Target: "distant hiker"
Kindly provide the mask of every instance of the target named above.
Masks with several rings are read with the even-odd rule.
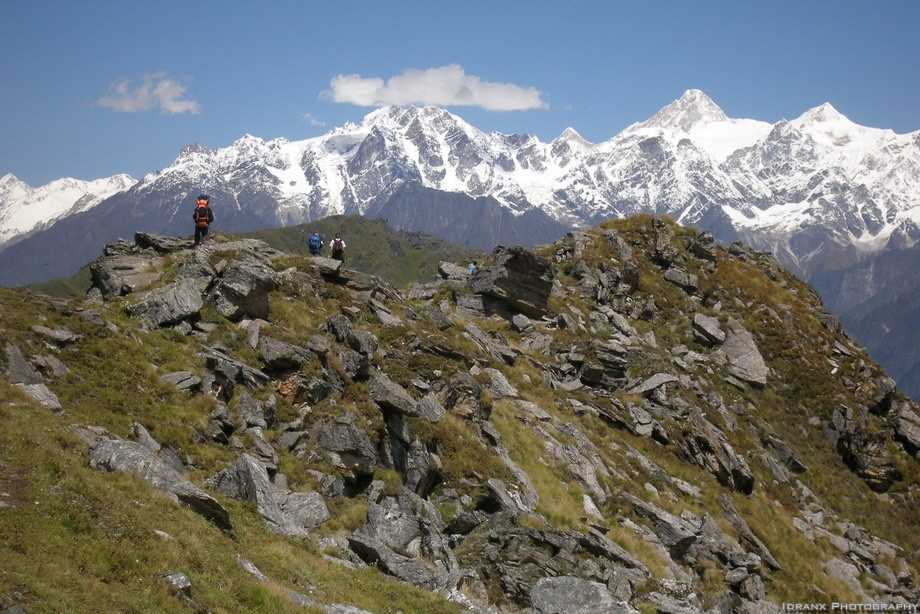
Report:
[[[475,261],[471,261],[468,266],[468,271],[470,275],[472,275],[476,273],[478,269],[477,262]]]
[[[313,256],[319,256],[324,245],[321,235],[317,232],[313,232],[308,239],[308,245],[309,253]]]
[[[338,233],[336,233],[334,239],[331,244],[331,252],[332,258],[340,261],[344,261],[344,252],[346,248],[345,242],[343,241]]]
[[[195,223],[195,230],[194,243],[197,247],[208,234],[209,226],[214,220],[213,212],[209,206],[209,196],[202,194],[197,197],[195,212],[193,214],[193,219]]]

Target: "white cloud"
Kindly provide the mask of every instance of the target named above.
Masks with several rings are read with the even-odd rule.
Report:
[[[311,113],[308,112],[303,115],[304,120],[309,123],[310,126],[315,127],[325,127],[326,123],[314,117]]]
[[[324,97],[336,102],[368,107],[391,105],[477,106],[490,111],[516,111],[549,108],[542,99],[540,91],[533,87],[525,87],[514,84],[484,81],[474,75],[466,74],[461,66],[457,64],[425,69],[408,69],[387,79],[363,76],[355,74],[335,76],[330,83],[330,89],[323,93]]]
[[[199,113],[201,108],[198,102],[186,97],[186,86],[161,72],[145,74],[140,81],[122,80],[111,84],[107,95],[96,100],[97,105],[119,112],[139,112],[157,109],[166,114]]]

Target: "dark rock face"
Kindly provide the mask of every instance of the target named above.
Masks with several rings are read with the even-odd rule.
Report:
[[[222,529],[227,530],[232,529],[228,512],[213,498],[193,484],[167,463],[161,459],[150,449],[139,443],[108,437],[100,437],[89,447],[90,466],[96,469],[129,473],[137,476],[156,488],[170,494],[176,501],[180,502],[206,518]]]
[[[444,524],[435,507],[412,492],[403,488],[397,497],[380,497],[371,491],[366,524],[348,538],[350,548],[367,563],[376,565],[383,571],[402,580],[430,590],[448,591],[456,586],[460,578],[460,567],[447,539],[442,532]]]
[[[743,457],[736,453],[722,432],[698,413],[693,415],[684,432],[683,452],[691,461],[714,475],[726,487],[748,494],[753,491],[755,481],[752,472]]]
[[[547,303],[552,287],[553,272],[549,262],[527,250],[519,247],[499,248],[495,251],[496,259],[495,265],[479,269],[471,278],[470,285],[475,293],[489,296],[500,300],[506,304],[514,311],[533,317],[541,317],[547,313]]]
[[[282,371],[295,369],[300,367],[313,357],[307,349],[271,338],[262,336],[257,347],[266,369],[273,371]]]
[[[903,401],[898,404],[896,409],[893,413],[895,421],[895,429],[897,436],[910,454],[917,455],[920,450],[920,413],[915,403]]]
[[[550,528],[540,529],[519,526],[511,513],[498,513],[476,528],[467,539],[482,539],[483,545],[475,557],[460,559],[463,565],[473,567],[486,585],[495,587],[513,607],[552,607],[555,602],[550,590],[541,590],[536,592],[537,602],[533,601],[535,587],[545,579],[560,576],[576,576],[586,583],[596,582],[615,587],[618,594],[618,600],[627,600],[632,596],[633,590],[648,578],[648,571],[628,555],[623,557],[621,548],[596,532],[585,535],[572,531],[561,531]],[[553,588],[551,582],[545,589]]]
[[[357,427],[350,416],[338,416],[335,420],[318,424],[314,429],[313,434],[317,447],[331,457],[332,464],[360,474],[371,475],[378,461],[376,449],[364,430]]]
[[[896,481],[901,479],[901,474],[886,447],[886,437],[880,433],[872,433],[867,430],[867,418],[865,412],[847,407],[840,407],[834,411],[832,421],[828,429],[828,436],[834,444],[843,461],[876,492],[884,492]]]
[[[653,504],[646,502],[627,493],[620,495],[632,505],[635,512],[650,522],[651,528],[675,559],[681,559],[699,538],[699,529],[681,518],[675,516]]]
[[[203,306],[201,294],[194,282],[190,280],[182,280],[170,284],[162,288],[149,291],[141,295],[126,308],[130,316],[140,319],[155,327],[174,325],[182,321],[196,317]]]

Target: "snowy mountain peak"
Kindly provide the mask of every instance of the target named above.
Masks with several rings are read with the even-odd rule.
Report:
[[[847,117],[842,114],[828,101],[818,106],[808,110],[798,118],[797,123],[846,123],[852,123]]]
[[[697,124],[713,123],[727,120],[728,118],[719,106],[708,96],[699,89],[689,89],[678,99],[661,109],[642,125],[649,127],[668,129],[679,129],[689,133]]]
[[[562,141],[590,146],[592,143],[586,139],[572,127],[567,127],[555,140],[554,142],[562,142]]]
[[[14,175],[10,173],[8,173],[0,177],[0,190],[5,190],[10,188],[14,186],[26,186],[26,184],[20,180]]]
[[[68,177],[55,180],[37,188],[33,188],[10,174],[0,177],[0,246],[22,235],[48,226],[61,217],[88,210],[106,198],[131,187],[136,181],[133,177],[124,174],[88,181]]]

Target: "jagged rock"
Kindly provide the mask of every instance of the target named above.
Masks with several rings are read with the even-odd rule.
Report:
[[[682,447],[683,453],[690,461],[713,474],[721,484],[729,488],[748,494],[754,490],[754,477],[744,458],[736,453],[722,432],[699,413],[694,412],[684,429]]]
[[[442,531],[444,525],[437,511],[432,505],[409,490],[402,488],[397,497],[369,497],[367,523],[348,538],[350,548],[367,563],[377,565],[381,570],[402,580],[430,590],[448,591],[456,587],[460,577],[460,566]]]
[[[127,311],[130,316],[140,319],[149,325],[155,327],[170,326],[190,318],[196,317],[203,306],[202,295],[192,280],[179,280],[161,288],[142,293],[137,300],[127,306]]]
[[[204,347],[201,354],[205,359],[206,368],[211,371],[211,377],[206,379],[207,386],[202,386],[207,390],[215,391],[219,388],[227,389],[229,383],[229,395],[223,395],[227,398],[231,397],[233,383],[239,383],[251,388],[257,388],[271,381],[269,376],[259,370],[255,369],[232,357],[216,347]]]
[[[515,314],[512,319],[512,328],[516,331],[522,333],[527,333],[534,330],[534,322],[526,316],[522,314]]]
[[[442,419],[446,413],[445,409],[433,393],[427,394],[418,401],[418,407],[420,415],[429,422],[436,423]]]
[[[137,247],[143,249],[151,249],[163,255],[194,248],[193,240],[144,232],[136,232],[134,236],[134,242]]]
[[[109,254],[103,256],[92,263],[90,269],[93,288],[97,288],[105,300],[115,297],[126,295],[144,288],[158,280],[161,274],[157,269],[159,258],[146,255],[116,254]]]
[[[28,396],[44,407],[56,412],[62,411],[62,406],[57,396],[43,383],[31,384],[24,384],[20,383],[15,385],[20,389]]]
[[[676,285],[688,293],[692,294],[696,292],[698,288],[698,279],[697,275],[690,273],[679,267],[673,267],[666,270],[663,276],[664,279]]]
[[[490,337],[474,324],[470,322],[465,324],[465,329],[470,338],[486,352],[496,360],[512,366],[517,358],[517,352],[515,351],[503,341]]]
[[[11,343],[6,343],[5,347],[6,361],[6,378],[10,384],[19,384],[30,385],[43,383],[42,377],[24,357],[19,348]]]
[[[704,232],[691,240],[688,246],[689,251],[698,258],[711,262],[716,262],[716,249],[714,237],[709,232]]]
[[[868,432],[866,412],[844,406],[835,409],[828,431],[828,435],[845,463],[876,492],[884,492],[895,482],[901,479],[901,474],[886,447],[886,438],[882,433]]]
[[[655,391],[662,386],[678,381],[678,378],[670,374],[664,373],[657,373],[628,391],[632,394],[636,394],[646,396]]]
[[[530,592],[531,604],[537,614],[595,614],[599,612],[614,613],[629,613],[631,609],[607,590],[605,585],[599,582],[588,581],[574,576],[562,576],[551,578],[543,578],[538,581]]]
[[[348,318],[341,314],[330,317],[326,322],[326,329],[335,337],[338,342],[345,343],[352,331],[352,323]]]
[[[265,467],[249,454],[242,454],[233,465],[209,478],[208,484],[225,495],[255,504],[257,512],[262,516],[269,528],[277,532],[293,536],[302,536],[329,519],[330,515],[321,495],[315,492],[303,493],[289,491],[277,488],[271,482]]]
[[[482,388],[474,378],[468,373],[458,373],[449,380],[442,393],[442,401],[445,408],[452,413],[456,415],[478,421],[487,419],[490,414],[482,402]]]
[[[181,391],[191,391],[200,389],[202,379],[191,372],[187,371],[180,371],[166,374],[160,376],[160,381],[167,384],[171,384]]]
[[[765,386],[767,382],[768,368],[750,332],[745,329],[740,323],[734,320],[729,320],[727,333],[722,348],[728,361],[728,369],[730,374],[746,382],[760,386]]]
[[[495,265],[481,268],[470,279],[471,288],[475,293],[489,296],[499,300],[515,311],[533,317],[541,317],[547,313],[547,303],[552,287],[552,267],[548,261],[521,247],[504,248],[500,247],[495,250]]]
[[[39,325],[34,325],[30,328],[32,332],[42,337],[46,340],[58,345],[64,346],[72,344],[80,340],[82,337],[65,328],[53,329]]]
[[[315,268],[324,276],[337,277],[342,269],[343,262],[339,260],[335,259],[317,256],[312,256],[309,260],[310,265]]]
[[[347,335],[346,341],[349,347],[363,355],[370,357],[377,351],[378,345],[378,341],[375,335],[367,331],[357,330],[351,330]]]
[[[45,376],[58,379],[67,376],[70,371],[66,365],[60,360],[54,356],[50,355],[40,355],[32,358],[31,363],[41,373]]]
[[[772,570],[780,570],[782,568],[769,549],[753,532],[747,523],[737,511],[728,495],[722,494],[719,498],[720,504],[729,522],[735,530],[742,544],[746,546],[762,559]]]
[[[437,484],[441,482],[441,462],[439,457],[428,449],[420,440],[411,438],[408,427],[402,414],[396,413],[388,413],[385,418],[389,440],[389,453],[393,467],[402,475],[404,486],[423,497],[427,497]]]
[[[264,429],[269,428],[273,422],[274,418],[273,412],[266,410],[266,405],[252,397],[249,393],[244,391],[241,395],[234,411],[237,424],[244,429],[252,427]]]
[[[594,342],[591,347],[594,359],[589,359],[584,362],[579,372],[580,381],[588,386],[616,389],[622,386],[625,382],[628,353],[627,349],[613,338],[603,342]]]
[[[212,522],[223,530],[232,530],[228,512],[212,497],[193,484],[171,466],[160,458],[152,451],[140,443],[103,436],[97,436],[89,451],[91,468],[114,472],[130,473],[149,483],[154,487],[171,495],[173,499],[189,507]]]
[[[418,404],[403,387],[389,379],[383,372],[375,371],[371,375],[368,385],[368,395],[381,409],[409,416],[419,416]]]
[[[859,580],[860,572],[858,568],[850,562],[837,558],[833,558],[825,562],[823,570],[826,574],[841,581],[857,595],[864,595],[862,586]]]
[[[806,472],[808,469],[804,462],[799,458],[788,444],[777,436],[768,434],[763,440],[764,445],[771,451],[778,461],[782,463],[784,467],[795,473],[800,474]]]
[[[150,434],[144,426],[137,422],[131,424],[130,439],[142,445],[156,455],[162,461],[180,473],[184,471],[185,467],[181,459],[175,451],[170,448],[165,448],[158,443]]]
[[[625,492],[620,495],[630,504],[638,515],[650,521],[652,530],[658,537],[674,558],[680,560],[699,537],[698,529],[688,522],[675,516],[655,505],[644,501]]]
[[[654,242],[652,246],[652,259],[658,264],[664,267],[668,267],[676,261],[678,254],[672,243],[674,236],[674,230],[667,223],[660,219],[656,218],[653,222],[654,238]]]
[[[187,575],[181,572],[173,572],[163,577],[170,593],[177,597],[189,599],[191,595],[192,584]]]
[[[324,356],[328,354],[332,347],[332,341],[325,335],[311,335],[307,340],[307,349],[315,353],[320,356]]]
[[[258,350],[266,368],[271,371],[281,371],[297,369],[310,360],[311,354],[307,349],[271,338],[263,336],[259,341]]]
[[[441,261],[438,266],[438,273],[443,279],[452,281],[467,282],[471,276],[468,268],[454,263]]]
[[[893,413],[894,417],[894,423],[896,435],[910,454],[917,455],[920,451],[920,415],[915,404],[906,401],[898,402],[896,409]]]
[[[369,377],[370,367],[370,363],[368,357],[352,350],[344,350],[338,353],[338,359],[346,376],[355,381],[364,380]]]
[[[642,568],[630,568],[621,563],[602,546],[593,542],[588,543],[585,536],[573,531],[561,531],[548,527],[537,529],[520,526],[515,515],[501,512],[494,514],[471,533],[467,540],[481,544],[476,554],[464,556],[460,562],[465,566],[473,566],[484,583],[501,587],[503,600],[496,605],[507,609],[531,607],[531,591],[541,579],[562,576],[576,576],[584,580],[605,583],[627,593],[623,598],[628,599],[634,589],[648,580],[648,572]]]
[[[496,369],[490,368],[483,369],[483,373],[489,376],[491,384],[490,389],[495,398],[506,398],[504,397],[518,398],[519,394],[516,388],[510,384],[504,374]]]
[[[314,427],[313,434],[317,447],[330,455],[333,464],[342,468],[366,475],[372,474],[378,460],[376,450],[365,431],[356,426],[352,416],[338,416],[332,421],[320,423]]]
[[[208,302],[214,305],[220,314],[234,322],[245,317],[255,319],[267,319],[269,315],[268,294],[277,287],[274,269],[250,254],[245,258],[234,260],[220,273],[218,278],[214,280],[208,293]]]
[[[707,345],[718,345],[724,343],[726,336],[718,319],[701,313],[696,313],[693,318],[692,325],[694,335],[697,340]]]

